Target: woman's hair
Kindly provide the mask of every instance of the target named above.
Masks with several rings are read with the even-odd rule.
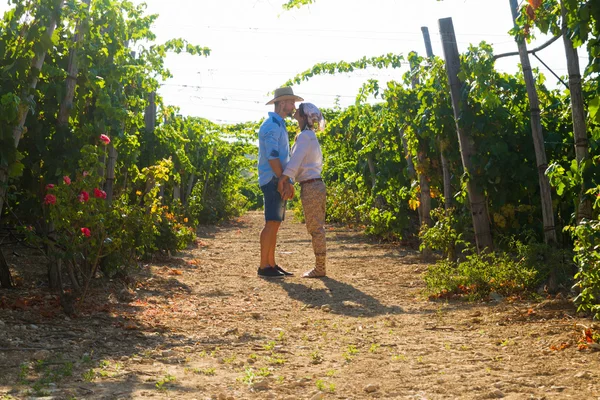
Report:
[[[304,111],[304,103],[301,103],[298,108],[300,116],[304,118],[306,118],[306,127],[312,129],[312,126]],[[305,127],[301,128],[304,129],[304,128]]]
[[[322,114],[317,107],[310,103],[301,103],[298,108],[299,113],[301,117],[306,118],[306,127],[312,130],[320,129],[324,129],[325,121]]]

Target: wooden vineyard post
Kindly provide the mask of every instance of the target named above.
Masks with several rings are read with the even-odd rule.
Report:
[[[440,141],[438,141],[438,145],[440,150],[440,154],[443,176],[444,207],[447,212],[452,206],[451,176],[449,168],[449,164],[442,147]],[[431,41],[429,31],[427,27],[423,27],[421,28],[423,35],[427,57],[431,59],[434,55],[432,49]]]
[[[544,231],[544,239],[545,243],[554,243],[557,241],[554,223],[554,216],[550,185],[549,180],[545,173],[548,168],[543,136],[539,103],[539,100],[532,71],[525,41],[521,38],[516,38],[530,105],[531,119],[531,125],[534,148],[535,149],[541,200]],[[517,0],[509,0],[513,19],[515,26],[518,16],[518,5]]]
[[[450,87],[451,96],[462,162],[467,181],[467,190],[478,252],[493,250],[493,244],[487,212],[486,199],[482,189],[477,185],[472,176],[473,170],[471,158],[476,154],[474,140],[464,129],[460,120],[461,113],[461,96],[463,85],[458,76],[460,69],[460,59],[453,25],[451,17],[438,20],[442,41],[447,73]]]
[[[586,123],[581,81],[581,76],[579,66],[578,52],[574,47],[573,43],[569,36],[566,18],[566,9],[563,1],[561,2],[562,16],[562,34],[565,50],[569,79],[569,88],[570,94],[574,137],[576,158],[580,167],[589,157],[588,143]],[[591,200],[586,199],[585,193],[586,189],[585,182],[582,182],[579,205],[577,212],[577,224],[583,219],[592,219],[592,205]]]

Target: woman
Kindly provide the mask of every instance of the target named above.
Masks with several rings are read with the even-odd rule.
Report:
[[[321,176],[323,164],[323,158],[320,146],[315,133],[315,129],[323,129],[325,122],[322,114],[316,106],[310,103],[301,103],[293,116],[298,122],[302,132],[297,135],[292,150],[292,155],[279,181],[279,190],[285,198],[293,196],[291,189],[290,180],[299,182],[301,189],[301,198],[307,230],[312,237],[312,244],[315,257],[315,267],[302,276],[308,278],[326,277],[326,249],[325,228],[326,188]]]

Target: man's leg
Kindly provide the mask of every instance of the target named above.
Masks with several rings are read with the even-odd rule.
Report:
[[[273,179],[270,183],[260,187],[264,194],[265,220],[265,225],[260,235],[261,258],[258,275],[264,277],[284,277],[283,273],[278,271],[275,267],[275,252],[277,240],[277,234],[280,226],[285,216],[285,203],[277,190],[277,179]]]
[[[265,226],[261,232],[260,237],[261,252],[261,256],[260,267],[264,268],[268,266],[275,267],[275,252],[277,237],[278,230],[282,222],[276,221],[266,221]]]

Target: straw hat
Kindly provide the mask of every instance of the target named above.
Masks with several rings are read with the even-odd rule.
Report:
[[[274,98],[267,103],[265,104],[268,105],[273,104],[277,101],[290,100],[300,101],[303,101],[304,99],[298,96],[294,95],[293,90],[291,87],[283,87],[275,90],[274,94]]]

